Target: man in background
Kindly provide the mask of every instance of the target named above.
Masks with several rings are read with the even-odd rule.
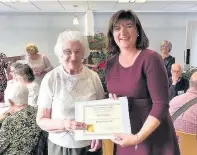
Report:
[[[175,129],[180,131],[192,134],[196,134],[197,132],[197,104],[195,104],[188,109],[175,120],[174,125]],[[197,72],[194,72],[191,77],[189,83],[189,88],[186,93],[179,96],[174,97],[170,102],[170,108],[169,110],[171,115],[172,115],[180,108],[185,104],[191,100],[197,97]]]
[[[182,67],[178,64],[172,64],[171,71],[172,76],[169,79],[169,80],[170,96],[169,94],[170,98],[170,100],[176,96],[185,93],[189,86],[189,84],[188,80],[182,77]]]

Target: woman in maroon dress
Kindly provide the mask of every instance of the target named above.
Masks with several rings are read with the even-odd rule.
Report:
[[[116,155],[180,155],[180,153],[174,128],[168,110],[169,106],[168,93],[168,82],[167,75],[162,58],[159,54],[148,49],[149,41],[145,34],[138,18],[133,12],[122,10],[114,14],[110,20],[108,32],[108,51],[115,55],[107,61],[106,68],[106,81],[108,92],[112,94],[113,98],[121,96],[127,96],[129,103],[129,111],[132,134],[116,134],[112,140],[116,143],[114,153]]]

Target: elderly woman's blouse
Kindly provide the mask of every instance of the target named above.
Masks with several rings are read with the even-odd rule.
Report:
[[[38,100],[38,108],[44,108],[51,109],[51,119],[64,120],[66,119],[73,120],[75,119],[75,102],[80,101],[96,100],[104,98],[104,93],[101,82],[98,75],[93,71],[84,66],[83,65],[83,69],[80,74],[75,75],[71,75],[66,72],[62,66],[59,66],[53,70],[46,75],[43,80],[41,84]],[[90,141],[74,141],[74,134],[70,132],[62,132],[60,133],[49,133],[49,140],[53,143],[63,147],[72,148],[81,148],[90,145]]]

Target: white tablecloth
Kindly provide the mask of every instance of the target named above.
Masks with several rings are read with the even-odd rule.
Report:
[[[5,108],[0,108],[0,115],[1,115],[9,109],[9,107],[3,107]]]

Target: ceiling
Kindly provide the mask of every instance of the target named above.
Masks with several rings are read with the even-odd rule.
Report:
[[[0,0],[0,12],[2,13],[15,12],[13,13],[30,12],[36,13],[41,12],[86,12],[86,10],[90,9],[94,12],[114,12],[121,9],[131,9],[136,12],[197,12],[197,0],[148,0],[144,3],[118,3],[118,0]],[[77,5],[77,7],[76,8],[72,5]]]

